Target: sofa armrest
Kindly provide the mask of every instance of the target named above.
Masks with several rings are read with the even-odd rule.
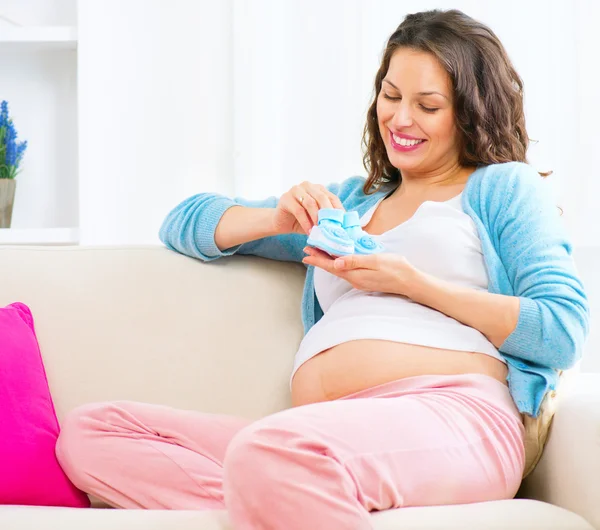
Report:
[[[518,496],[544,501],[567,509],[579,514],[589,521],[595,528],[600,529],[600,442],[600,374],[584,374],[580,373],[573,376],[564,388],[549,432],[548,440],[541,459],[533,472],[525,479]]]

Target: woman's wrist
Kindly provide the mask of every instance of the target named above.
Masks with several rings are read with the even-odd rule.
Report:
[[[257,215],[255,227],[261,238],[266,237],[272,236],[281,235],[280,231],[277,230],[275,226],[275,220],[276,208],[260,208],[253,210],[257,210],[256,215]]]
[[[278,234],[274,227],[274,215],[275,209],[271,208],[253,208],[237,205],[228,209],[223,215],[215,231],[215,243],[220,250],[227,249],[237,245]]]
[[[399,294],[406,296],[416,302],[419,302],[418,298],[422,297],[424,291],[428,286],[428,275],[415,267],[411,266],[409,270],[408,274],[404,273],[399,290]]]
[[[267,216],[266,215],[267,230],[271,236],[282,235],[286,233],[280,229],[276,226],[276,222],[277,210],[276,208],[268,208],[269,212]]]

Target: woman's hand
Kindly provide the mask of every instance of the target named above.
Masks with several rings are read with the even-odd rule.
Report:
[[[305,252],[310,255],[303,259],[304,263],[316,266],[346,280],[355,288],[360,290],[396,294],[408,297],[416,303],[429,307],[481,332],[496,348],[500,348],[517,326],[520,312],[520,298],[513,296],[495,294],[459,285],[440,279],[413,267],[404,257],[390,253],[383,253],[371,255],[351,255],[336,259],[317,249],[306,247]]]
[[[309,255],[303,259],[303,263],[316,266],[349,282],[354,288],[365,291],[396,294],[410,297],[419,279],[419,271],[414,267],[401,255],[386,252],[370,255],[351,255],[338,258],[333,258],[321,250],[311,247],[306,247],[303,251]]]
[[[344,209],[339,198],[322,185],[304,182],[293,187],[287,192],[281,196],[274,213],[273,227],[276,234],[299,233],[308,234],[313,226],[318,223],[318,209],[327,208]]]

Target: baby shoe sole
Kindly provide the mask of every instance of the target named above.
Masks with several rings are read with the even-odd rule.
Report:
[[[339,256],[350,255],[354,253],[354,242],[348,238],[348,243],[332,241],[330,238],[325,236],[318,225],[314,225],[308,236],[307,243],[308,245],[313,246],[322,250],[333,256]]]
[[[347,248],[335,248],[322,241],[317,239],[313,239],[309,237],[307,240],[308,245],[319,249],[333,256],[341,256],[350,255],[354,253],[354,249],[346,247]]]

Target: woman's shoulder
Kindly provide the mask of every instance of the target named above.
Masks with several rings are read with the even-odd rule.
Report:
[[[532,193],[536,194],[543,191],[542,184],[544,179],[532,165],[521,162],[508,162],[479,166],[471,176],[467,185],[470,194],[491,200],[506,201],[511,197],[525,197]]]
[[[560,223],[560,210],[557,206],[551,185],[545,182],[545,178],[531,165],[519,162],[505,163],[479,167],[473,175],[472,183],[468,183],[469,189],[466,195],[467,208],[486,223],[501,229],[505,223],[518,220],[518,223],[513,223],[514,227],[531,222],[542,220],[549,226],[556,221]]]
[[[536,171],[534,167],[527,163],[512,161],[510,162],[499,163],[480,166],[476,169],[474,175],[478,175],[483,181],[493,181],[499,184],[510,183],[520,180],[524,180],[528,181],[542,179],[541,175]]]

